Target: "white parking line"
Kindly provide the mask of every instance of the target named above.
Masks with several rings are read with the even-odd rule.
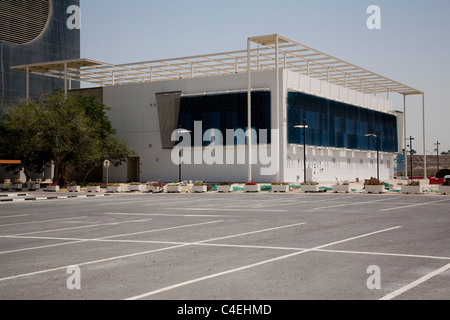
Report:
[[[373,203],[386,201],[391,200],[393,199],[388,198],[390,199],[384,199],[371,201],[365,202],[347,203],[335,205],[322,207],[312,208],[312,210],[316,210],[332,208],[347,206],[351,206],[368,204]]]
[[[271,228],[260,230],[249,232],[239,234],[230,236],[226,236],[217,238],[211,239],[204,241],[196,242],[193,244],[198,244],[216,241],[221,240],[249,235],[259,233],[265,232],[272,231],[289,228],[302,225],[305,225],[305,223],[296,223],[298,224],[293,224],[284,226]]]
[[[164,251],[179,248],[187,246],[185,245],[178,245],[176,246],[168,247],[164,248],[156,249],[144,252],[137,253],[133,254],[119,256],[98,260],[77,264],[78,267],[89,265],[100,263],[107,262],[115,260],[124,259],[141,255]],[[33,272],[25,274],[21,274],[4,278],[0,278],[0,282],[9,280],[41,274],[56,271],[63,270],[67,270],[68,266],[60,267]]]
[[[250,212],[287,212],[287,210],[279,210],[261,209],[241,208],[242,209],[234,208],[183,208],[184,211],[221,211],[236,212],[238,211],[243,212],[241,211]],[[177,210],[180,208],[160,208],[163,210]]]
[[[20,217],[29,216],[29,214],[23,214],[21,215],[16,215],[4,216],[0,216],[0,219],[11,218]]]
[[[7,238],[46,240],[69,241],[70,242],[31,248],[18,249],[10,251],[0,252],[2,254],[38,249],[69,244],[73,244],[83,242],[101,242],[120,243],[153,244],[183,245],[196,246],[219,247],[241,248],[252,249],[282,250],[283,251],[300,251],[311,250],[311,252],[320,252],[341,254],[362,255],[387,256],[389,257],[412,258],[416,258],[438,260],[450,260],[450,257],[422,255],[396,253],[374,252],[342,250],[324,249],[315,249],[315,250],[297,247],[283,247],[275,246],[253,245],[225,244],[221,243],[209,243],[207,242],[221,240],[219,239],[212,239],[204,241],[196,242],[161,241],[159,240],[130,240],[108,239],[103,238],[91,239],[70,238],[54,237],[17,236]],[[243,236],[263,232],[263,230],[240,234],[234,236]],[[273,228],[268,230],[274,230],[289,227],[285,226],[283,227]],[[225,239],[229,237],[224,237],[221,239]]]
[[[13,250],[5,251],[0,252],[0,255],[5,254],[15,253],[20,252],[26,251],[37,250],[41,249],[54,247],[67,245],[79,243],[84,242],[90,241],[86,239],[82,239],[84,240],[79,240],[62,243],[55,244],[42,246],[33,247],[18,249]],[[37,239],[35,238],[31,238],[23,237],[23,239]],[[51,239],[52,240],[57,240],[59,241],[63,239]],[[19,237],[10,237],[13,238],[21,238]],[[50,240],[50,239],[46,239],[46,240]]]
[[[90,225],[84,226],[72,227],[49,230],[46,230],[33,232],[16,234],[9,236],[20,236],[38,234],[56,232],[63,231],[74,230],[104,226],[110,226],[108,225],[114,226],[129,223],[134,223],[151,221],[153,219],[145,219],[141,220],[134,220],[121,222],[107,223]]]
[[[115,238],[127,236],[141,234],[158,232],[163,231],[172,230],[190,227],[222,222],[223,220],[215,221],[194,224],[171,227],[159,229],[147,230],[147,231],[116,235],[93,239],[64,238],[58,237],[42,237],[28,236],[24,234],[20,235],[0,236],[0,238],[11,238],[28,239],[47,240],[70,241],[64,243],[27,248],[18,249],[9,251],[0,252],[0,254],[4,254],[16,252],[35,250],[52,247],[61,246],[79,243],[84,242],[115,242],[125,242],[125,240],[107,240]],[[169,242],[165,242],[148,241],[148,243],[158,244],[156,243],[165,244],[181,244],[179,243]],[[137,241],[130,240],[129,243],[136,242],[137,244]],[[144,241],[139,241],[140,243],[144,243]]]
[[[443,199],[445,200],[441,200],[429,202],[416,204],[406,205],[404,206],[391,208],[379,210],[383,212],[388,211],[396,210],[406,208],[414,207],[419,206],[428,205],[436,203],[444,202],[445,201],[449,201],[450,199]]]
[[[188,243],[186,244],[182,244],[164,248],[147,251],[125,255],[107,258],[99,260],[91,261],[83,263],[77,263],[76,265],[81,267],[82,266],[90,265],[100,263],[123,259],[133,257],[150,254],[151,253],[165,251],[189,246],[192,244]],[[16,275],[4,278],[0,278],[0,282],[9,280],[41,274],[56,271],[62,270],[66,270],[69,266],[60,267],[38,271],[29,273]],[[263,232],[263,230],[259,230],[248,233],[242,233],[235,235],[236,237],[241,236],[252,233]],[[211,239],[198,242],[198,244],[216,240],[217,239]],[[277,228],[265,229],[270,231],[270,230],[282,228],[283,227],[275,227]],[[225,237],[228,238],[233,237],[233,235]]]
[[[126,234],[116,235],[99,238],[97,239],[112,239],[114,238],[127,236],[138,235],[146,234],[155,232],[173,230],[179,229],[196,226],[219,223],[220,222],[225,222],[222,220],[216,220],[218,221],[213,221],[201,223],[192,224],[165,228],[144,231],[131,233]]]
[[[445,266],[421,278],[413,282],[408,285],[401,288],[387,295],[380,299],[381,300],[391,300],[412,289],[427,281],[436,276],[450,269],[450,263]]]
[[[299,204],[317,203],[320,202],[328,202],[335,201],[344,200],[356,197],[360,197],[358,196],[349,196],[351,197],[347,197],[343,198],[344,197],[339,198],[325,199],[320,200],[302,201],[292,201],[286,202],[288,201],[283,201],[283,203],[277,203],[266,205],[256,206],[251,207],[253,208],[257,208],[262,207],[260,208],[270,207],[287,206]]]
[[[141,299],[167,291],[168,291],[185,286],[195,283],[229,274],[252,268],[263,265],[297,256],[308,252],[324,248],[330,246],[366,237],[376,234],[402,228],[399,226],[391,228],[382,230],[342,240],[327,244],[310,249],[299,252],[294,253],[271,259],[252,264],[229,270],[222,272],[199,278],[180,283],[170,286],[139,295],[126,299],[124,300],[137,300]]]
[[[217,218],[228,217],[232,217],[233,216],[225,215],[192,215],[172,214],[155,214],[137,213],[106,213],[104,214],[111,215],[120,215],[139,216],[154,216],[173,217],[199,217],[212,218],[216,217]]]
[[[11,226],[23,225],[34,224],[38,224],[48,222],[53,222],[57,221],[70,220],[82,218],[84,218],[87,216],[83,216],[79,217],[65,218],[58,219],[44,220],[28,222],[17,223],[7,224],[0,225],[0,227]]]

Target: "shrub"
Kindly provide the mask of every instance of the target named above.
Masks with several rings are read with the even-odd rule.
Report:
[[[253,181],[249,181],[244,185],[250,186],[257,185],[257,183]]]
[[[122,185],[115,183],[109,183],[108,186],[111,187],[119,187]]]
[[[182,185],[179,183],[171,183],[167,185],[170,187],[178,187]]]
[[[365,180],[365,185],[385,185],[385,183],[375,178],[372,178],[368,180]]]
[[[196,181],[196,183],[195,181],[193,185],[196,186],[201,186],[199,187],[204,186],[203,182],[201,181]]]
[[[289,185],[289,184],[285,182],[280,182],[274,181],[270,183],[272,184],[271,185],[275,186],[278,185],[282,185],[284,186]]]
[[[407,185],[408,186],[420,186],[420,181],[414,180],[410,181],[409,181]]]
[[[165,183],[164,183],[159,180],[158,182],[152,182],[152,186],[157,187],[163,188],[165,185]]]
[[[310,181],[308,182],[304,182],[300,184],[303,185],[313,185],[311,186],[319,185],[319,184],[318,182]]]
[[[217,185],[220,186],[231,186],[231,183],[229,182],[218,182]]]

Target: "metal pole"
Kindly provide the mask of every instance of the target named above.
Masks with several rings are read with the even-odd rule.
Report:
[[[179,154],[179,181],[181,184],[181,174],[182,176],[181,167],[181,161],[182,153],[182,149],[180,149]]]
[[[276,94],[275,93],[276,99],[276,127],[280,133],[280,87],[279,66],[279,44],[278,35],[276,36],[275,47],[275,69],[276,74],[275,78],[276,84],[275,88]],[[279,165],[276,176],[276,181],[280,181],[280,167]],[[277,143],[276,147],[278,150],[278,154],[280,154],[281,143],[280,140],[275,143]],[[280,139],[282,138],[282,134],[280,134],[279,138]],[[274,142],[272,140],[272,147]]]
[[[380,168],[379,153],[380,145],[379,147],[380,142],[379,137],[380,139],[380,134],[381,134],[378,129],[376,134],[377,136],[377,179],[380,180]]]
[[[424,179],[427,179],[428,177],[427,168],[427,164],[426,145],[426,128],[425,109],[425,94],[421,95],[423,96],[422,103],[423,101],[423,143],[424,161]]]
[[[410,172],[410,176],[412,180],[413,178],[413,148],[412,141],[415,140],[411,135],[409,139],[410,141],[410,167],[411,165]]]
[[[250,39],[248,39],[247,42],[247,67],[248,89],[248,107],[247,105],[248,113],[248,135],[247,139],[248,143],[248,181],[252,181],[252,150],[251,152],[252,144],[252,140],[251,129],[252,125],[251,112],[252,101],[251,94],[251,48]]]
[[[306,183],[307,178],[306,171],[306,120],[305,118],[303,122],[303,126],[304,132],[303,130],[304,142],[304,182]]]
[[[107,167],[106,170],[106,192],[108,195],[109,191],[108,187],[109,185],[109,180],[108,182],[109,178],[109,167]]]
[[[404,174],[407,179],[408,177],[408,171],[407,152],[407,144],[406,139],[407,141],[406,135],[407,137],[406,122],[406,95],[404,95],[403,104],[404,102],[404,122],[403,120],[404,128],[404,150],[404,159],[405,159],[404,163],[405,167],[404,170],[405,170]]]
[[[441,171],[440,170],[439,155],[440,155],[439,152],[439,145],[441,144],[438,140],[436,144],[437,150],[436,148],[437,154],[437,172]],[[435,176],[437,174],[436,172]]]

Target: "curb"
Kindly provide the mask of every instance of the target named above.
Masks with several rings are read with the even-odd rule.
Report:
[[[0,198],[9,197],[25,197],[29,195],[26,193],[22,193],[24,194],[2,194],[1,193]]]
[[[103,197],[110,196],[110,194],[106,194],[96,195],[97,194],[89,195],[80,195],[60,196],[39,197],[23,198],[15,199],[11,199],[11,197],[20,196],[28,196],[28,194],[22,194],[24,195],[17,194],[13,194],[15,195],[4,195],[1,197],[8,197],[8,199],[0,199],[0,203],[5,202],[24,202],[42,200],[52,200],[67,199],[82,198]]]

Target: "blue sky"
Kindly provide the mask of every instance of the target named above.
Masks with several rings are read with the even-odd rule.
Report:
[[[423,91],[426,97],[427,153],[434,153],[433,143],[439,140],[441,150],[450,150],[450,42],[450,1],[446,0],[289,0],[229,0],[225,1],[211,0],[127,0],[81,0],[82,20],[81,35],[82,57],[113,63],[124,63],[245,49],[247,37],[277,33],[316,49]],[[407,135],[415,137],[414,147],[419,153],[423,153],[421,96],[408,97],[407,122]],[[369,30],[365,24],[370,15],[365,12],[370,5],[378,5],[381,9],[381,30]],[[391,97],[396,109],[402,110],[402,97],[396,94]]]

